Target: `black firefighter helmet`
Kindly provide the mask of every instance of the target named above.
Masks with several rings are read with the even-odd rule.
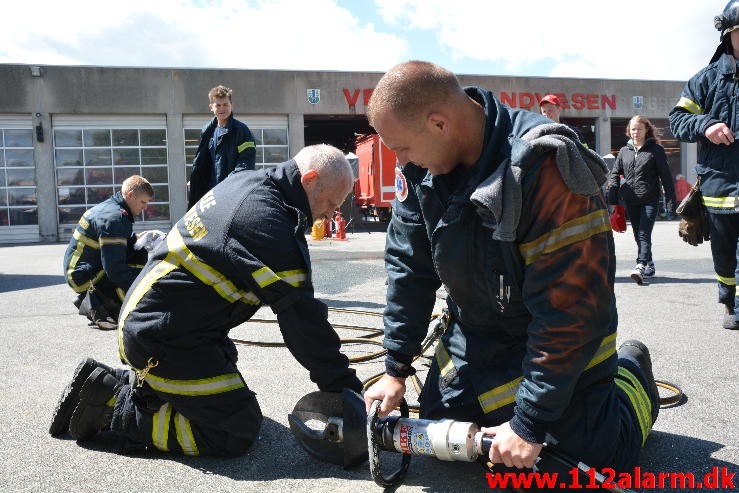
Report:
[[[730,0],[726,5],[723,11],[720,15],[714,17],[714,26],[720,33],[720,43],[711,59],[710,63],[714,62],[724,53],[732,54],[732,46],[730,38],[727,34],[731,31],[739,27],[739,0]]]
[[[731,0],[726,5],[722,13],[714,18],[714,25],[717,30],[720,31],[722,36],[729,30],[739,25],[739,0]]]

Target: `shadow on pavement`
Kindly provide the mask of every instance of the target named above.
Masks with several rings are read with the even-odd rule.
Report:
[[[66,284],[64,277],[60,275],[34,275],[0,274],[0,293],[7,292],[24,290],[55,285]]]
[[[669,277],[658,276],[645,279],[642,286],[648,286],[654,284],[714,284],[717,282],[715,278],[675,278]],[[636,284],[634,280],[629,276],[618,276],[614,279],[616,283]]]
[[[377,312],[378,315],[382,315],[386,304],[371,302],[367,302],[348,300],[342,300],[330,299],[321,297],[320,301],[333,308],[350,308],[354,309],[361,308],[365,308]]]
[[[717,471],[719,483],[719,488],[711,488],[711,491],[728,491],[739,486],[739,466],[733,463],[713,458],[713,454],[727,446],[727,445],[692,437],[657,431],[653,431],[646,443],[642,453],[641,467],[642,471],[649,471],[656,474],[660,472],[675,473],[692,473],[697,481],[703,482],[706,475],[710,475]],[[722,470],[737,474],[733,480],[734,488],[721,488]],[[695,489],[686,488],[679,491],[694,491]],[[660,491],[656,489],[644,489],[640,491]],[[704,489],[709,487],[704,485]]]

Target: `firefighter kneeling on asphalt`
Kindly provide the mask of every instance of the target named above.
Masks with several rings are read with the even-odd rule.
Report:
[[[340,348],[339,338],[327,319],[327,307],[314,297],[308,247],[303,233],[313,220],[327,218],[342,203],[353,185],[352,171],[342,152],[326,144],[303,148],[294,158],[272,169],[234,173],[207,193],[176,225],[166,237],[166,248],[159,248],[129,290],[121,310],[118,336],[120,357],[131,369],[114,369],[92,359],[81,361],[58,403],[50,429],[52,436],[68,432],[80,442],[108,429],[121,438],[123,452],[151,448],[186,455],[234,456],[246,453],[257,438],[263,418],[259,404],[237,368],[237,349],[229,337],[229,330],[250,319],[261,305],[269,305],[276,315],[286,346],[322,391],[339,392],[344,388],[361,391],[361,384]]]

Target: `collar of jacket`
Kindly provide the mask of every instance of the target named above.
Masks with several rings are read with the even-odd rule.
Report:
[[[656,143],[656,140],[653,138],[647,138],[644,142],[640,148],[640,150],[641,150],[653,143]],[[636,147],[633,141],[633,139],[629,139],[626,144],[626,148],[627,147],[632,150],[636,150]]]
[[[114,202],[126,211],[128,217],[132,223],[135,222],[135,218],[127,204],[121,192],[119,190],[111,197]]]
[[[719,58],[718,65],[719,69],[721,73],[726,76],[732,75],[732,76],[736,74],[736,67],[737,61],[732,54],[725,53]]]
[[[301,211],[308,219],[308,223],[312,224],[313,220],[307,196],[301,182],[301,174],[295,161],[290,160],[272,168],[267,170],[267,174],[276,184],[281,191],[287,204]]]
[[[490,176],[504,160],[511,158],[512,141],[520,137],[528,131],[539,125],[552,122],[542,116],[527,110],[513,110],[502,105],[492,92],[478,87],[466,87],[465,91],[469,97],[481,105],[484,111],[486,121],[482,153],[471,169],[470,179],[465,188],[465,195],[471,195],[478,185]]]
[[[209,134],[207,133],[213,134],[214,130],[218,123],[217,119],[218,118],[214,116],[210,122],[206,126],[203,133]],[[234,119],[233,111],[228,119],[227,123],[225,127],[224,126],[225,130],[224,134],[226,134],[232,130],[233,123]]]

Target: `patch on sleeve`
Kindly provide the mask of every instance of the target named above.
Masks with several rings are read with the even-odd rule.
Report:
[[[400,202],[405,201],[408,195],[408,188],[405,176],[400,168],[396,167],[395,172],[395,185],[396,199]]]

